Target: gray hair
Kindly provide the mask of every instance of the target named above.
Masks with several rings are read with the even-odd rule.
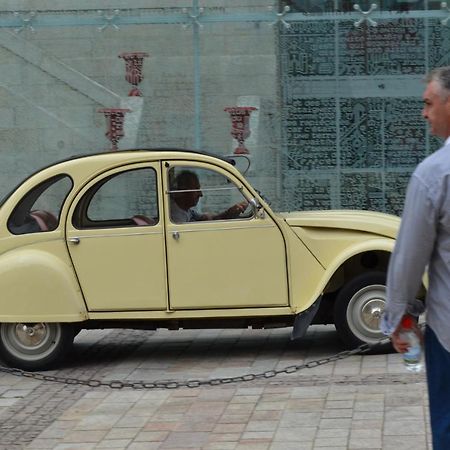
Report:
[[[426,75],[425,80],[428,83],[434,81],[438,83],[441,92],[440,93],[444,100],[450,96],[450,66],[440,67],[436,68],[430,72]]]

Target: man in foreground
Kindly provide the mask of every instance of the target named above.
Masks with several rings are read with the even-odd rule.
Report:
[[[387,302],[381,326],[383,332],[390,335],[395,349],[400,352],[404,352],[407,346],[400,336],[400,322],[403,315],[410,313],[417,315],[417,311],[413,311],[415,298],[420,287],[423,274],[428,265],[429,285],[426,301],[427,313],[427,324],[424,338],[431,423],[434,450],[450,450],[450,250],[450,67],[443,67],[434,70],[426,78],[427,85],[423,95],[424,105],[422,115],[428,121],[432,133],[445,139],[444,146],[421,162],[412,174],[407,191],[400,229],[393,254],[390,260],[387,284]]]

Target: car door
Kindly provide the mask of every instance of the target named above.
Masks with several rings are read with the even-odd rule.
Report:
[[[164,171],[165,193],[165,211],[167,227],[166,233],[170,308],[175,310],[194,309],[248,308],[284,306],[288,304],[287,265],[284,238],[276,222],[267,214],[257,218],[248,202],[252,196],[238,180],[222,168],[200,163],[194,165],[186,162],[166,162]]]
[[[103,174],[92,181],[82,190],[73,203],[69,211],[66,236],[68,246],[88,309],[94,311],[165,310],[167,306],[166,262],[164,238],[164,230],[160,212],[161,199],[160,195],[159,164],[140,164],[113,170]]]

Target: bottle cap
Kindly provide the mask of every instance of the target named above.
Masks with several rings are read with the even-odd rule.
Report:
[[[412,317],[408,315],[404,315],[401,321],[401,326],[406,329],[410,329],[413,328],[414,324],[414,321]]]

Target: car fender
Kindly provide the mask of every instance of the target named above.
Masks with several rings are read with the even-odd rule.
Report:
[[[324,272],[319,279],[316,280],[315,288],[307,301],[300,304],[294,301],[294,310],[296,314],[307,309],[319,298],[320,298],[326,287],[334,275],[345,262],[355,255],[371,251],[384,251],[390,254],[393,250],[395,244],[395,240],[390,238],[383,238],[375,237],[372,239],[361,241],[356,243],[350,244],[339,252],[327,265]]]
[[[71,266],[64,259],[42,250],[27,247],[0,255],[0,286],[1,290],[0,303],[0,322],[35,322],[39,321],[52,322],[75,322],[87,319],[87,312],[78,282]]]
[[[344,263],[354,256],[360,254],[372,251],[382,251],[391,254],[394,248],[395,240],[388,238],[376,238],[365,241],[349,245],[334,258],[327,267],[324,276],[321,286],[322,291],[323,291],[334,275]]]

